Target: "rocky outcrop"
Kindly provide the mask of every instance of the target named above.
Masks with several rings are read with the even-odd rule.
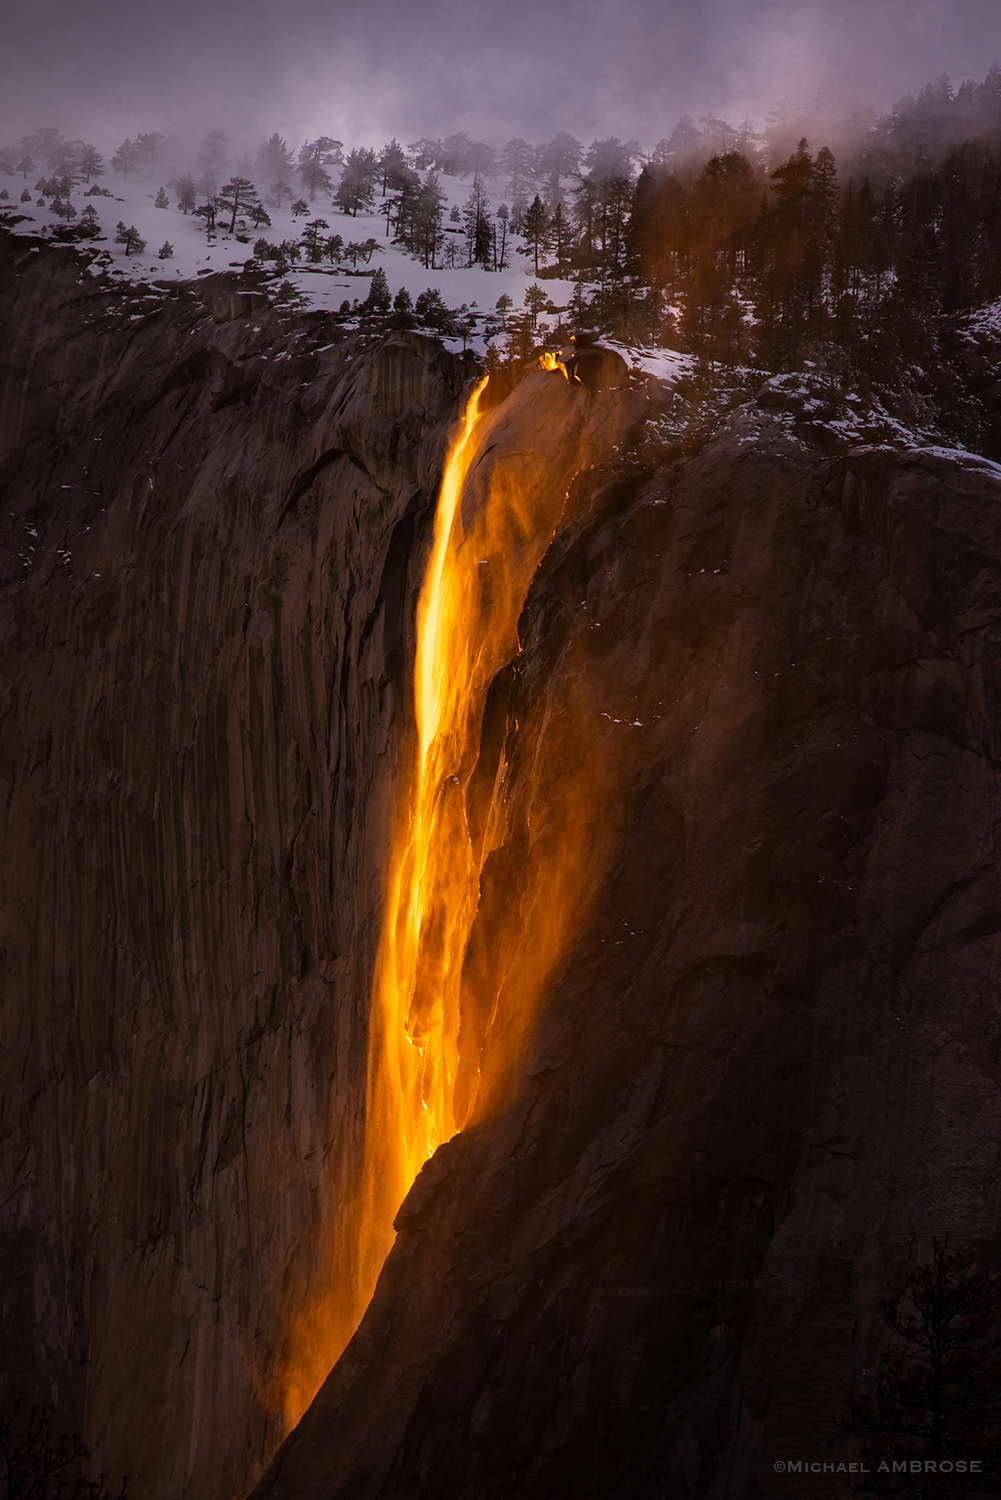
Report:
[[[799,1481],[773,1471],[776,1460],[848,1458],[837,1429],[849,1383],[864,1381],[881,1335],[879,1303],[936,1236],[999,1263],[998,928],[998,703],[992,645],[1001,621],[1001,472],[955,452],[870,449],[823,457],[772,417],[746,412],[679,476],[658,465],[591,474],[532,591],[510,736],[537,747],[569,680],[584,677],[592,763],[614,768],[614,797],[584,840],[606,833],[604,877],[546,1005],[513,1101],[442,1148],[418,1179],[398,1218],[399,1235],[362,1328],[257,1490],[260,1500],[329,1497],[785,1496]],[[509,746],[513,764],[532,763],[513,794],[526,817],[558,793],[567,765]],[[845,1493],[843,1475],[810,1476],[818,1493]],[[503,928],[503,892],[483,919]]]
[[[581,474],[520,621],[520,654],[489,697],[482,752],[508,764],[508,837],[485,866],[470,966],[517,973],[519,858],[529,831],[569,829],[592,866],[574,934],[515,1069],[502,1070],[469,1128],[435,1153],[401,1208],[396,1242],[361,1328],[258,1486],[259,1500],[790,1496],[775,1460],[832,1456],[846,1386],[873,1366],[881,1301],[936,1235],[998,1264],[999,741],[1001,701],[994,658],[1001,625],[1001,473],[973,456],[901,446],[850,447],[831,432],[748,407],[691,463],[646,439]],[[84,1429],[102,1469],[133,1474],[136,1496],[227,1495],[254,1482],[282,1436],[274,1388],[287,1327],[329,1270],[328,1248],[360,1148],[367,1001],[413,645],[412,609],[447,430],[468,382],[465,366],[413,333],[370,347],[328,323],[243,305],[241,287],[124,299],[82,273],[72,251],[5,245],[0,411],[4,479],[2,981],[0,1265],[7,1293],[3,1375]]]

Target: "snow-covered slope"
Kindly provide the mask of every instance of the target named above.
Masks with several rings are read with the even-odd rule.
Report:
[[[208,272],[241,268],[253,254],[254,241],[261,236],[273,244],[300,239],[307,219],[293,216],[289,206],[268,209],[272,227],[256,229],[248,222],[232,236],[222,227],[209,239],[202,219],[177,208],[176,194],[167,190],[170,208],[157,208],[154,201],[161,185],[156,178],[106,176],[98,184],[114,196],[89,196],[86,186],[76,187],[71,199],[78,213],[93,204],[106,242],[98,242],[104,268],[111,274],[135,281],[158,279],[189,279]],[[526,291],[535,281],[533,262],[517,252],[518,236],[509,236],[506,269],[494,272],[481,267],[427,268],[391,240],[379,195],[374,212],[346,216],[318,195],[308,217],[325,219],[329,234],[340,234],[346,242],[375,238],[379,247],[366,267],[360,263],[354,275],[346,261],[339,266],[308,264],[304,256],[287,274],[311,307],[335,310],[367,295],[370,278],[377,267],[384,269],[392,295],[404,287],[414,299],[426,288],[436,289],[451,308],[466,307],[479,316],[477,335],[470,342],[483,344],[483,321],[495,311],[498,299],[506,294],[515,310],[523,306]],[[10,197],[0,207],[24,217],[14,231],[48,235],[65,221],[48,206],[38,207],[34,191],[30,204],[17,202],[24,183],[20,177],[0,178]],[[461,207],[469,194],[470,180],[442,176],[441,185],[448,198],[444,206],[446,233],[460,240],[459,230],[448,222],[451,207]],[[555,308],[565,311],[573,291],[573,282],[548,278],[540,284]],[[114,242],[117,223],[135,227],[147,246],[140,252],[131,254]],[[168,242],[173,254],[165,258],[159,252]]]

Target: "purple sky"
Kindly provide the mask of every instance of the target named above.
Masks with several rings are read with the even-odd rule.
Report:
[[[759,124],[777,103],[823,117],[865,102],[881,108],[945,70],[956,84],[968,75],[980,78],[1001,50],[1000,0],[596,0],[365,0],[153,0],[13,0],[4,23],[5,76],[0,104],[0,142],[49,122],[102,144],[145,129],[200,134],[218,125],[249,142],[276,128],[293,143],[322,132],[377,146],[394,133],[404,141],[458,130],[499,143],[516,134],[538,141],[566,128],[586,140],[614,133],[653,145],[682,113],[715,113],[737,122],[747,113]]]

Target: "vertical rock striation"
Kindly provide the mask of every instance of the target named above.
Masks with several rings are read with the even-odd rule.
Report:
[[[1001,1079],[998,1069],[1001,793],[996,645],[1001,627],[1001,470],[969,455],[889,448],[818,454],[773,418],[742,413],[681,476],[657,465],[591,473],[531,592],[509,734],[514,825],[543,815],[570,768],[551,726],[569,702],[590,704],[589,754],[615,771],[605,819],[578,832],[610,848],[599,893],[550,993],[514,1098],[441,1149],[418,1178],[398,1218],[399,1236],[360,1330],[256,1491],[257,1500],[432,1500],[788,1496],[799,1482],[773,1471],[776,1460],[849,1458],[836,1430],[847,1388],[875,1364],[882,1299],[936,1235],[999,1264]],[[485,893],[479,920],[503,947],[518,941],[503,881]],[[818,1493],[845,1493],[842,1477],[810,1475]]]
[[[5,1324],[0,1369],[7,1392],[54,1409],[57,1427],[84,1432],[102,1470],[131,1477],[136,1496],[232,1495],[281,1440],[284,1341],[298,1311],[325,1290],[331,1245],[360,1143],[365,1080],[365,1014],[394,781],[385,768],[412,652],[412,602],[448,428],[459,407],[467,370],[432,341],[405,333],[368,352],[314,318],[288,322],[261,311],[235,318],[224,287],[130,301],[82,272],[73,253],[2,240],[0,468],[3,478],[0,896],[0,1262]]]
[[[481,754],[507,769],[507,832],[485,863],[468,970],[514,985],[530,838],[562,822],[594,856],[594,886],[517,1069],[504,1069],[496,1024],[480,1037],[490,1085],[470,1127],[434,1155],[399,1211],[398,1236],[363,1324],[257,1487],[258,1500],[460,1500],[790,1496],[775,1460],[829,1458],[846,1386],[875,1361],[881,1300],[935,1235],[999,1263],[1001,692],[1001,473],[967,454],[843,444],[748,407],[686,466],[648,446],[582,473],[521,617],[519,655],[488,695]],[[3,517],[0,887],[0,1250],[5,1322],[2,1375],[85,1433],[105,1471],[132,1474],[139,1499],[229,1494],[256,1479],[279,1442],[286,1331],[322,1294],[361,1139],[367,1005],[399,762],[406,754],[413,609],[447,429],[462,399],[466,367],[412,333],[370,349],[313,319],[282,320],[224,285],[131,303],[81,274],[74,253],[3,241],[0,314]],[[512,454],[534,432],[515,402],[498,425]],[[566,794],[591,767],[602,792],[598,807]]]

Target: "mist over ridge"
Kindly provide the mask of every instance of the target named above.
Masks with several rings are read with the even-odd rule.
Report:
[[[364,6],[301,0],[278,11],[257,0],[241,5],[174,0],[152,12],[105,0],[84,12],[62,0],[47,0],[10,17],[6,38],[10,69],[0,101],[0,141],[46,125],[111,146],[126,135],[152,129],[181,135],[190,146],[209,129],[222,128],[248,152],[274,130],[293,142],[327,133],[352,143],[464,132],[497,145],[515,135],[538,141],[565,129],[584,139],[617,134],[651,149],[681,115],[719,115],[736,124],[747,117],[760,130],[773,110],[811,124],[811,137],[854,136],[867,119],[946,71],[954,85],[983,72],[1001,51],[1001,14],[985,0],[838,0],[833,4],[784,0],[709,0],[697,6],[678,0],[628,0],[615,7],[515,0],[503,10],[485,0],[434,0],[421,8],[385,0]]]

